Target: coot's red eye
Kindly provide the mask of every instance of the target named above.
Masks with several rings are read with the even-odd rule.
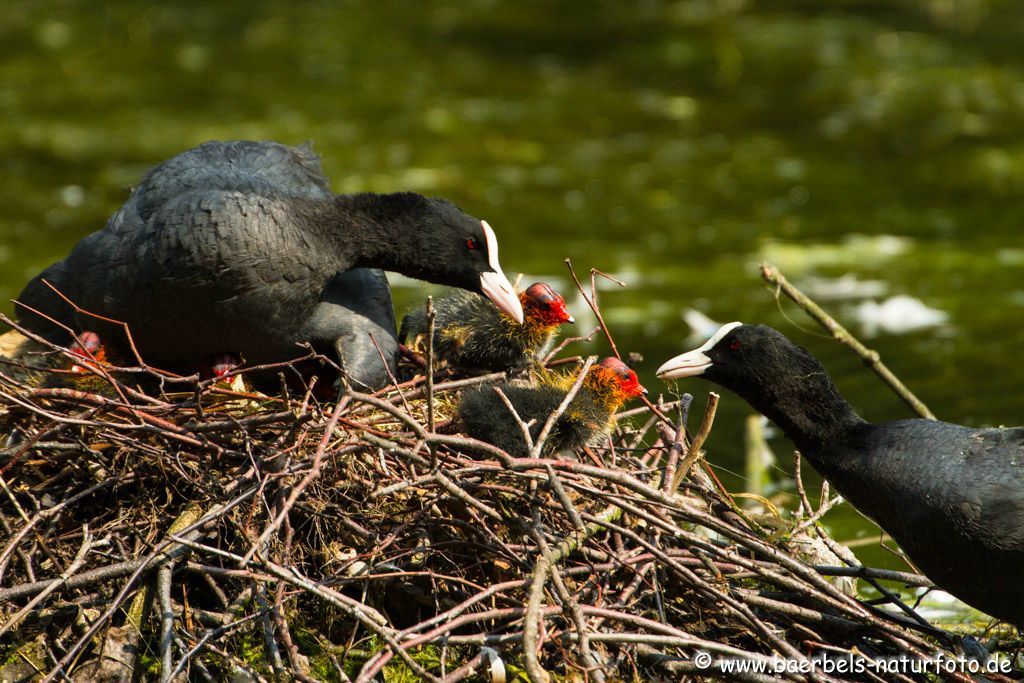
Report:
[[[466,244],[469,250],[476,250],[478,247],[478,243],[476,239],[472,237],[466,238]]]
[[[729,346],[730,350],[731,350],[735,351],[740,349],[741,345],[742,344],[738,341],[732,341]]]

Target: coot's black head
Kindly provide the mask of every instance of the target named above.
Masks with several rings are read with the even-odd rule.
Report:
[[[494,231],[486,222],[470,216],[449,201],[439,198],[428,198],[411,193],[402,193],[402,201],[408,204],[404,213],[413,218],[418,236],[412,243],[421,252],[411,256],[421,263],[424,279],[456,286],[485,295],[501,310],[519,323],[523,323],[523,310],[518,296],[501,268],[498,258],[498,242]]]
[[[785,372],[785,368],[799,364],[802,355],[810,355],[771,327],[745,325],[739,322],[725,324],[701,347],[675,357],[663,364],[657,371],[658,377],[664,380],[700,376],[742,394],[740,389],[766,375]]]
[[[822,365],[807,351],[771,327],[744,325],[738,321],[723,326],[701,347],[673,358],[662,365],[656,373],[663,380],[697,376],[710,380],[738,394],[760,412],[773,420],[798,444],[818,443],[835,429],[859,422],[859,418],[835,387]]]

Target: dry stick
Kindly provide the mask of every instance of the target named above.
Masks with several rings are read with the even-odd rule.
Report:
[[[405,396],[396,377],[392,371],[389,363],[373,334],[368,334],[369,337],[381,359],[385,372],[389,380],[390,385],[394,387],[398,396],[401,400],[406,410],[411,413],[412,409]]]
[[[605,676],[590,647],[589,632],[583,612],[578,602],[567,588],[556,565],[551,565],[550,570],[552,581],[559,596],[563,603],[567,615],[573,622],[577,631],[577,637],[581,658],[588,674],[594,679],[595,683],[605,683]],[[535,538],[542,552],[548,552],[549,548],[542,534],[534,533]]]
[[[423,679],[438,683],[440,680],[428,672],[403,649],[396,639],[396,630],[388,625],[387,619],[374,608],[327,587],[320,585],[303,575],[294,567],[286,568],[267,559],[251,563],[262,569],[275,578],[286,582],[314,595],[342,610],[359,621],[361,625],[368,628],[385,640],[393,652],[398,654],[409,668]],[[195,542],[183,537],[172,536],[172,540],[184,546],[228,559],[243,567],[246,565],[242,556],[217,548]]]
[[[563,414],[580,390],[592,365],[596,362],[596,356],[589,356],[585,362],[576,380],[556,410],[550,414],[530,452],[532,458],[539,458],[549,435],[556,422]]]
[[[534,446],[534,442],[529,430],[532,425],[537,421],[533,418],[528,423],[523,421],[508,397],[498,385],[491,388],[507,408],[512,417],[520,428],[528,452],[532,451]]]
[[[637,626],[654,633],[626,633],[619,631],[588,634],[591,640],[597,642],[623,643],[646,642],[705,650],[733,658],[751,659],[771,662],[771,656],[746,651],[736,647],[696,637],[670,625],[640,616],[600,607],[581,605],[581,610],[586,617],[603,619]],[[467,615],[441,627],[448,630],[454,630],[472,622],[499,619],[510,620],[523,617],[525,610],[521,608],[510,608]],[[447,639],[452,643],[480,645],[488,644],[504,645],[524,640],[521,634],[493,635],[481,634],[468,636],[452,636]],[[419,645],[440,634],[436,631],[405,644],[404,648]],[[552,606],[543,608],[541,612],[544,617],[555,617],[562,609]],[[565,633],[559,638],[572,641],[578,639],[577,634]]]
[[[651,412],[647,405],[617,412],[615,418],[619,420]],[[677,407],[685,401],[683,400],[677,400],[659,404],[659,411],[664,412],[673,409]],[[657,414],[653,417],[657,418]]]
[[[168,557],[160,566],[157,573],[156,582],[156,590],[160,608],[160,634],[159,649],[161,656],[161,683],[170,683],[169,673],[172,668],[172,652],[174,611],[172,606],[171,595],[172,580],[174,567],[177,562],[178,557]],[[194,503],[180,513],[170,526],[168,530],[168,535],[174,534],[191,526],[202,517],[202,509]],[[137,622],[140,626],[145,615],[143,613]]]
[[[341,413],[348,406],[349,398],[344,396],[337,404],[326,426],[320,443],[313,457],[312,463],[309,471],[303,479],[290,493],[288,498],[272,522],[267,527],[245,555],[243,564],[248,564],[255,553],[259,551],[280,526],[297,500],[305,490],[319,475],[323,457]]]
[[[51,593],[65,584],[77,571],[85,561],[86,556],[92,547],[92,536],[87,523],[83,528],[83,541],[73,561],[56,580],[52,581],[44,590],[37,595],[0,627],[0,636],[15,626]]]
[[[169,679],[173,680],[183,671],[188,662],[192,660],[204,647],[207,643],[215,638],[225,634],[244,625],[253,620],[258,619],[262,616],[260,612],[256,612],[225,624],[209,631],[187,652],[183,656],[176,666],[170,673]]]
[[[935,416],[922,401],[915,396],[889,369],[881,360],[878,352],[867,348],[846,329],[806,295],[790,283],[775,266],[763,262],[761,266],[761,275],[764,280],[775,286],[777,295],[779,291],[785,294],[831,334],[834,339],[851,349],[913,410],[921,417],[934,420]]]
[[[796,526],[792,528],[788,535],[792,537],[800,534],[819,522],[824,515],[835,505],[839,503],[844,499],[840,496],[825,500],[823,499],[818,509],[804,519]]]
[[[595,275],[599,274],[621,286],[626,284],[595,269],[591,269],[591,281],[592,291],[590,296],[588,296],[575,272],[570,258],[566,258],[565,263],[581,295],[594,313],[601,329],[608,340],[614,355],[621,360],[621,356],[600,311],[597,298]],[[661,420],[671,425],[671,420],[666,416],[645,396],[639,396],[640,400]]]
[[[214,680],[207,667],[201,660],[198,659],[193,662],[199,676],[207,683],[214,683]],[[175,633],[173,637],[176,647],[182,652],[186,652],[188,649],[188,645],[180,636]],[[171,680],[174,680],[172,676]]]
[[[284,681],[284,666],[278,643],[274,637],[270,614],[272,608],[267,597],[268,585],[260,585],[255,587],[255,596],[260,616],[258,620],[264,644],[264,651],[263,656],[274,672],[276,681]]]
[[[771,662],[770,656],[746,651],[736,647],[696,637],[670,625],[640,616],[600,607],[581,605],[583,616],[628,624],[642,628],[653,633],[626,633],[619,631],[590,633],[589,638],[596,642],[624,643],[645,642],[705,650],[733,658],[752,659]],[[440,635],[441,628],[450,631],[470,623],[500,619],[509,620],[521,618],[526,610],[519,608],[499,609],[495,609],[458,618],[434,631],[407,643],[402,647],[414,647]],[[521,634],[492,635],[484,633],[477,635],[447,637],[448,642],[466,645],[506,645],[524,640]],[[553,605],[541,610],[543,617],[553,617],[563,610]],[[577,634],[565,633],[558,637],[564,640],[574,641],[578,639]],[[377,666],[376,671],[383,667]]]
[[[491,598],[507,590],[525,588],[529,583],[528,579],[524,578],[490,585],[451,608],[432,617],[420,623],[402,630],[397,636],[404,638],[428,628],[442,623],[449,624],[473,606]],[[608,571],[625,563],[618,561],[594,566],[587,566],[568,569],[561,573],[565,575],[588,574],[592,571]],[[400,576],[408,573],[396,573],[381,576]],[[629,562],[639,562],[637,558],[632,558]]]
[[[694,437],[687,454],[678,468],[673,478],[669,493],[674,494],[677,490],[693,465],[700,456],[703,444],[710,434],[714,421],[720,396],[714,392],[709,392],[707,405],[698,431]],[[726,496],[727,501],[732,499],[716,477],[712,476],[712,480],[716,483],[721,493]],[[685,428],[680,426],[680,433]]]
[[[673,435],[671,429],[659,422],[656,427],[660,437],[659,443],[669,443],[668,452],[662,475],[661,489],[665,492],[671,494],[675,491],[673,485],[680,458],[680,454],[684,451],[690,453],[685,443],[685,425],[680,424]],[[686,477],[684,473],[679,481]]]
[[[378,436],[368,431],[363,431],[360,438],[364,441],[370,444],[378,447],[389,453],[394,453],[402,456],[414,464],[428,469],[430,464],[427,459],[420,456],[411,449],[401,447],[395,442]],[[422,481],[429,481],[433,480],[433,475],[425,475]],[[371,495],[378,497],[382,494],[375,491]]]
[[[601,529],[601,525],[596,522],[586,526],[577,538],[563,540],[554,550],[548,549],[536,522],[531,532],[541,549],[541,556],[535,565],[531,580],[523,630],[523,646],[526,670],[532,681],[539,683],[547,680],[546,674],[540,666],[536,656],[541,618],[543,590],[547,575],[551,571],[587,538]],[[622,513],[621,509],[613,505],[605,509],[595,520],[613,521],[618,519]],[[547,467],[549,476],[553,476],[553,468]],[[585,630],[580,630],[582,636]]]
[[[457,380],[449,380],[439,383],[435,383],[434,388],[435,392],[445,391],[448,392],[505,378],[508,374],[504,371],[500,371]],[[410,399],[418,398],[426,393],[425,386],[414,390],[405,396]]]
[[[814,569],[824,576],[831,576],[865,578],[871,578],[901,583],[907,586],[932,588],[935,584],[923,575],[892,570],[886,570],[860,566],[828,566],[814,565]]]
[[[621,359],[619,352],[604,320],[597,303],[597,298],[596,289],[592,289],[592,294],[588,297],[580,281],[575,272],[570,258],[566,258],[565,262],[572,277],[577,287],[584,299],[595,315],[599,325],[608,340],[613,352],[616,357]],[[621,286],[626,286],[621,281],[612,280]],[[592,278],[597,271],[592,269]],[[592,279],[592,287],[594,287],[594,282]]]
[[[236,506],[256,493],[255,487],[225,504],[214,504],[204,517],[180,532],[186,536],[172,536],[159,544],[145,559],[140,562],[118,594],[113,599],[105,612],[95,619],[82,636],[70,647],[41,683],[51,683],[57,675],[64,675],[64,669],[92,639],[100,629],[116,612],[142,573],[147,570],[160,565],[168,559],[187,552],[189,545],[185,541],[192,537],[199,537],[205,524],[224,515]]]
[[[552,468],[549,465],[546,469],[550,486],[556,497],[559,502],[568,515],[574,526],[579,532],[586,532],[586,526],[564,488],[559,477],[557,476]]]
[[[530,587],[528,593],[527,605],[522,629],[524,666],[531,683],[547,683],[549,676],[540,665],[537,655],[542,616],[544,589],[552,564],[552,557],[550,553],[541,552],[534,566]],[[539,535],[535,528],[534,533]]]
[[[439,470],[434,475],[433,479],[446,491],[451,495],[471,506],[498,522],[503,522],[506,518],[491,507],[471,496]]]
[[[460,667],[450,672],[442,679],[442,683],[456,683],[465,679],[479,672],[480,668],[484,661],[484,653],[480,652],[467,661]],[[491,672],[489,665],[490,680],[507,680],[504,678],[496,677],[495,673]]]
[[[576,342],[591,342],[595,334],[601,330],[600,326],[593,328],[590,332],[585,335],[579,336],[567,337],[562,340],[541,360],[541,364],[546,366],[563,350],[569,345]]]
[[[159,567],[156,579],[157,593],[160,609],[160,636],[159,643],[161,683],[170,683],[171,679],[169,675],[172,668],[172,651],[174,612],[171,602],[171,591],[173,568],[172,562],[166,562]]]
[[[609,470],[571,461],[551,460],[533,460],[520,458],[507,465],[512,470],[523,470],[551,466],[557,469],[592,477],[621,485],[651,501],[659,503],[687,521],[703,526],[724,536],[749,549],[764,555],[862,616],[867,616],[867,610],[861,603],[841,593],[831,584],[802,562],[789,556],[755,536],[747,530],[731,526],[726,522],[677,498],[671,497],[624,472]],[[622,511],[618,508],[614,508],[616,520]],[[701,542],[694,534],[690,542]]]
[[[366,394],[353,391],[349,394],[354,401],[368,404],[381,410],[388,413],[406,424],[412,431],[418,439],[425,440],[428,438],[428,433],[412,416],[404,412],[388,401]]]
[[[491,643],[517,642],[522,640],[522,634],[516,634],[509,636],[492,636],[484,634],[466,637],[446,635],[466,624],[503,619],[510,620],[524,618],[525,608],[512,607],[514,608],[494,609],[463,615],[440,625],[429,632],[403,642],[401,646],[403,651],[413,648],[442,636],[449,643],[481,645]],[[374,677],[390,660],[394,653],[382,651],[366,662],[356,683],[369,683]],[[562,610],[555,606],[547,606],[540,611],[540,617],[557,616]]]
[[[434,349],[435,313],[432,296],[428,296],[426,302],[427,341],[426,358],[426,404],[427,432],[434,432]],[[431,470],[438,470],[438,463],[436,448],[434,444],[428,442],[427,446],[430,454]]]
[[[103,488],[130,480],[134,475],[127,475],[123,478],[112,478],[106,479],[82,491],[50,508],[38,511],[28,523],[12,536],[10,541],[5,549],[0,555],[0,566],[6,561],[10,553],[14,552],[20,543],[22,538],[39,523],[52,518],[79,500],[88,496]],[[7,600],[16,599],[35,592],[33,589],[28,592],[18,591],[24,588],[24,585],[7,589],[0,589],[0,604]],[[32,583],[28,584],[42,590],[55,581],[59,583],[59,579]]]
[[[718,588],[704,582],[690,569],[675,560],[633,531],[613,522],[601,522],[611,531],[616,531],[654,554],[664,566],[672,569],[700,593],[726,606],[738,618],[756,631],[776,649],[792,658],[803,658],[798,650],[774,632],[745,605]],[[596,522],[592,516],[586,515],[587,519]]]
[[[53,553],[44,537],[38,530],[34,530],[33,535],[35,536],[36,542],[46,556],[49,561],[53,563],[54,567],[59,569],[64,570],[64,563]],[[21,505],[8,486],[6,481],[2,475],[0,475],[0,486],[11,501],[23,521],[27,522],[31,521]],[[31,561],[26,564],[26,569],[31,575]],[[34,505],[38,510],[41,507],[36,500],[32,498]]]

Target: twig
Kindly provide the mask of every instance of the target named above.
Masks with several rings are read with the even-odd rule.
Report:
[[[289,512],[303,492],[319,475],[324,454],[333,434],[334,429],[341,414],[348,405],[348,397],[343,397],[336,405],[326,426],[320,443],[313,456],[313,460],[309,471],[300,483],[290,492],[287,500],[271,523],[265,529],[243,558],[243,564],[247,564],[255,553],[259,551],[280,526]]]
[[[761,275],[764,280],[776,287],[776,293],[783,292],[830,333],[834,339],[851,349],[913,410],[921,417],[934,420],[935,416],[922,401],[915,396],[889,369],[882,361],[878,352],[867,348],[846,329],[806,295],[790,283],[775,266],[765,263],[761,267]]]
[[[579,532],[586,532],[586,526],[565,490],[559,478],[549,465],[546,469],[550,486],[556,497],[568,515],[574,526]]]
[[[427,432],[434,432],[434,349],[435,313],[432,296],[428,296],[426,302],[427,341],[426,356],[426,392],[427,396],[426,403]],[[438,466],[436,450],[433,444],[428,444],[431,463],[431,470],[436,470]]]
[[[614,354],[616,358],[621,358],[613,338],[604,320],[597,302],[596,288],[592,279],[592,294],[588,296],[575,272],[570,258],[566,258],[565,262],[570,273],[581,295],[594,313],[600,327],[608,340]],[[624,283],[614,280],[619,286],[625,286]],[[592,270],[592,276],[599,271]]]
[[[533,458],[540,457],[547,439],[552,429],[580,390],[592,365],[596,362],[596,356],[589,356],[585,362],[572,386],[554,412],[550,414],[539,434],[530,452]]]
[[[577,640],[583,665],[589,675],[597,683],[605,683],[605,675],[590,646],[589,629],[581,607],[579,603],[565,585],[557,565],[550,565],[550,572],[552,581],[557,593],[562,601],[568,617],[574,624],[577,634]],[[547,544],[542,535],[538,533],[535,538],[542,552],[547,553],[548,549]]]
[[[925,576],[906,572],[879,569],[861,566],[815,566],[814,569],[823,575],[830,576],[869,578],[898,582],[907,586],[924,587],[934,587],[933,583]]]
[[[524,619],[522,638],[523,644],[524,667],[532,683],[546,683],[549,677],[538,662],[539,637],[541,629],[541,612],[544,605],[544,589],[552,564],[551,554],[542,551],[534,564]],[[538,531],[534,528],[534,534],[540,535]]]
[[[720,396],[716,393],[709,392],[708,399],[701,425],[693,440],[686,455],[675,474],[669,492],[671,494],[675,493],[689,472],[692,466],[701,455],[701,450],[712,429]]]
[[[530,431],[531,426],[535,423],[535,419],[531,419],[529,423],[525,422],[520,416],[511,402],[500,386],[494,386],[492,389],[507,408],[511,416],[520,429],[523,436],[525,447],[528,452],[533,450],[534,443]]]
[[[92,547],[92,536],[87,525],[83,525],[83,540],[78,552],[70,565],[61,574],[56,580],[49,582],[45,589],[40,592],[21,609],[0,626],[0,636],[16,626],[26,615],[30,613],[51,593],[67,583],[70,578],[77,572],[84,562],[88,553]]]

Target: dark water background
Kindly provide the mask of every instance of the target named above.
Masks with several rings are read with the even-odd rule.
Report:
[[[909,416],[909,411],[849,353],[828,342],[792,305],[778,306],[755,270],[767,258],[799,285],[851,273],[948,313],[948,324],[905,334],[882,334],[869,342],[941,418],[973,426],[1023,423],[1024,261],[1024,4],[999,0],[833,1],[511,2],[462,0],[419,2],[112,2],[5,0],[0,27],[0,297],[8,302],[29,278],[103,223],[144,171],[167,156],[209,139],[256,138],[295,143],[312,140],[338,192],[411,190],[448,197],[497,228],[505,268],[570,289],[563,259],[570,256],[582,273],[594,266],[625,280],[629,287],[604,286],[602,305],[621,349],[643,352],[640,374],[648,387],[661,388],[652,371],[665,359],[692,346],[679,313],[690,306],[720,320],[772,323],[819,355],[858,410],[874,421]],[[729,486],[740,488],[743,403],[725,395],[710,454]],[[826,518],[841,540],[878,533],[847,508]],[[403,280],[395,293],[400,312],[434,290]],[[900,568],[899,562],[872,542],[857,551],[870,561]],[[857,300],[824,302],[854,329]],[[693,380],[682,387],[702,397],[710,386]],[[789,447],[776,439],[784,470],[790,467]]]

